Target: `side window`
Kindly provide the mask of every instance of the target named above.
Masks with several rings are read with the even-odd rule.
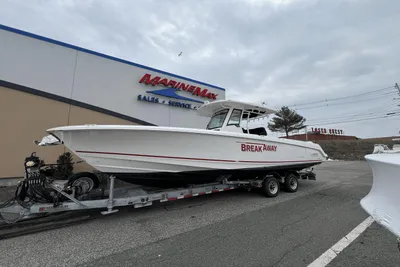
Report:
[[[229,110],[223,110],[214,114],[212,118],[210,120],[207,126],[207,129],[213,129],[222,127],[223,124],[225,120],[225,116],[226,117]]]
[[[240,120],[242,112],[241,110],[236,110],[235,108],[232,113],[227,125],[235,125],[239,126],[240,124]]]

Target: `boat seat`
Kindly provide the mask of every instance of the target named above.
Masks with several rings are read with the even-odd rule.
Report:
[[[262,136],[267,136],[267,132],[265,128],[263,127],[256,127],[258,128],[249,129],[249,134],[259,135]],[[243,128],[242,127],[243,133],[247,133],[247,130]]]

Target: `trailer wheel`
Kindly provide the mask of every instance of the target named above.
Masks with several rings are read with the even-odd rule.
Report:
[[[296,192],[298,189],[298,178],[294,173],[290,173],[286,176],[284,184],[285,190],[285,191],[290,192]]]
[[[266,197],[276,197],[279,193],[280,189],[280,185],[278,181],[275,177],[269,177],[265,179],[263,183],[263,190]]]
[[[87,193],[93,189],[100,187],[99,186],[99,181],[98,177],[94,174],[89,172],[81,172],[72,175],[69,177],[67,185],[72,187],[77,186],[81,189],[80,190],[79,194],[83,194]]]

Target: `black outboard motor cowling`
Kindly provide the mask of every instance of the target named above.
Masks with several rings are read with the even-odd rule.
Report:
[[[24,165],[26,176],[25,178],[31,178],[32,176],[36,176],[36,177],[40,176],[40,168],[41,162],[40,158],[36,156],[36,152],[32,152],[31,156],[25,158]]]
[[[51,189],[49,190],[45,188],[46,180],[46,176],[41,172],[42,162],[40,158],[36,156],[36,152],[32,152],[31,156],[25,158],[24,164],[25,172],[25,178],[22,182],[17,189],[16,195],[20,201],[21,206],[22,205],[21,201],[35,202],[44,203],[51,203],[56,201],[56,195],[58,194]]]

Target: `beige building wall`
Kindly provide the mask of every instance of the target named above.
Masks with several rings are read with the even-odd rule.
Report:
[[[47,163],[56,163],[57,157],[65,151],[64,146],[58,146],[40,147],[34,144],[32,140],[39,140],[47,134],[46,129],[58,126],[80,124],[134,124],[136,123],[98,112],[35,95],[0,86],[0,178],[22,177],[24,172],[24,159],[34,152]],[[78,170],[92,170],[87,164],[80,164],[75,167]]]

